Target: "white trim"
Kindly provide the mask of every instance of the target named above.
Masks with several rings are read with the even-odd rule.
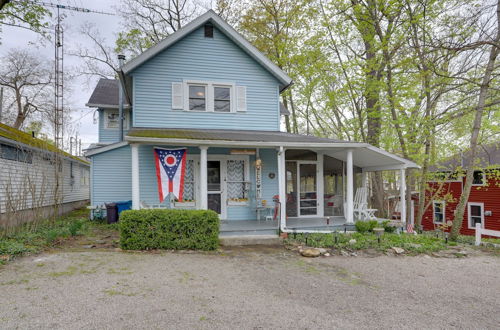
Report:
[[[471,206],[480,206],[481,208],[481,226],[484,230],[485,226],[484,203],[476,202],[468,202],[467,204],[468,218],[467,216],[468,229],[475,229],[475,225],[474,227],[471,227],[471,222],[470,224],[471,218]]]
[[[432,218],[433,224],[439,224],[439,225],[447,223],[446,222],[446,202],[443,200],[433,200],[432,203]],[[443,221],[441,222],[436,222],[435,219],[435,203],[440,203],[442,206]]]
[[[116,104],[107,104],[91,103],[87,103],[84,105],[91,108],[110,109],[118,109],[120,105]],[[128,104],[124,104],[124,109],[129,109],[132,107]]]
[[[346,210],[344,210],[344,214],[346,218],[346,223],[350,224],[354,223],[354,191],[353,168],[353,153],[352,149],[347,149],[346,172],[346,177],[347,181],[346,186]]]
[[[200,180],[199,184],[200,190],[200,209],[205,210],[208,208],[207,193],[208,193],[207,172],[207,153],[208,147],[206,146],[199,146],[200,152]]]
[[[285,151],[286,149],[281,146],[277,152],[278,170],[279,199],[280,205],[280,218],[279,222],[281,231],[286,231],[286,181],[287,183],[286,174],[286,166]]]
[[[92,149],[85,152],[85,156],[89,157],[90,156],[91,156],[105,152],[115,149],[120,148],[129,144],[129,142],[125,141],[121,141],[123,142],[120,142],[104,146]]]
[[[173,108],[171,110],[183,110],[187,112],[214,113],[228,114],[229,113],[237,113],[236,102],[236,94],[235,90],[237,86],[234,82],[213,81],[195,80],[189,80],[185,79],[182,83],[183,85],[183,105],[184,103],[183,109]],[[190,99],[189,88],[191,86],[205,87],[205,110],[190,110],[189,107],[189,97]],[[214,89],[215,87],[230,88],[230,112],[215,111],[215,104]]]
[[[403,224],[405,224],[407,220],[406,217],[406,177],[405,169],[400,169],[400,219]]]
[[[292,83],[292,79],[276,65],[273,63],[225,21],[216,14],[213,10],[209,10],[204,14],[198,17],[171,35],[167,37],[154,46],[151,47],[141,54],[128,62],[122,67],[122,71],[127,74],[158,54],[185,37],[209,21],[222,32],[224,33],[234,42],[278,79],[283,84],[282,91]]]
[[[140,188],[139,167],[139,149],[138,151],[139,145],[137,144],[131,144],[131,165],[132,197],[132,210],[136,210],[140,209]]]

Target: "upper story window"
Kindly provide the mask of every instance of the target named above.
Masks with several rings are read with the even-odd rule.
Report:
[[[190,85],[189,86],[189,110],[204,111],[206,111],[206,93],[206,86]]]
[[[104,128],[107,129],[118,129],[119,127],[119,114],[118,110],[105,110],[104,115],[105,119],[104,124]],[[124,129],[128,129],[128,114],[126,111],[124,117]]]
[[[214,111],[219,112],[231,112],[231,87],[221,87],[215,86],[214,89]]]
[[[486,184],[486,180],[485,173],[484,171],[474,171],[473,177],[473,181],[472,185],[475,186],[481,186]]]
[[[242,112],[246,111],[246,86],[237,86],[233,83],[227,83],[200,81],[187,81],[183,83],[172,83],[172,109],[177,110],[227,113],[238,112]]]

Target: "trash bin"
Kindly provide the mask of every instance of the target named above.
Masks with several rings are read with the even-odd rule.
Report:
[[[120,201],[116,202],[117,209],[118,213],[118,218],[120,214],[120,213],[125,210],[130,210],[132,207],[132,201],[130,200],[128,201]]]
[[[117,204],[115,203],[107,203],[106,206],[106,211],[107,221],[109,224],[114,223],[116,223],[118,220],[118,211]]]

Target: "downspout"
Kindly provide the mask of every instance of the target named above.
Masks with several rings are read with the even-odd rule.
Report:
[[[124,106],[124,96],[123,98],[124,91],[123,90],[125,83],[123,75],[119,74],[119,81],[120,79],[119,88],[119,142],[122,142],[124,138],[124,114],[123,110]],[[125,58],[125,56],[123,55],[118,55],[118,58],[120,70],[123,66]]]

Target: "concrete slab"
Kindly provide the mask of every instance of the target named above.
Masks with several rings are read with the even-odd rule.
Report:
[[[224,236],[219,238],[221,246],[235,246],[256,245],[267,245],[271,246],[276,245],[283,245],[283,239],[276,235],[244,235],[240,236]]]

